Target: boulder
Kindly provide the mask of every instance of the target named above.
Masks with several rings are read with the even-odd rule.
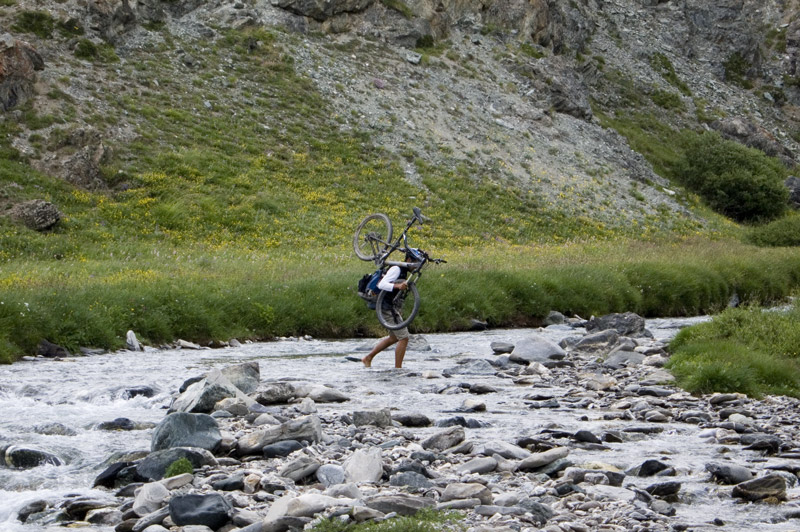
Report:
[[[226,367],[221,370],[222,375],[226,377],[231,383],[245,394],[249,394],[255,392],[259,385],[260,381],[260,368],[258,362],[249,362],[245,363]]]
[[[3,111],[8,111],[32,98],[35,93],[34,88],[36,81],[36,71],[42,71],[45,65],[41,55],[28,43],[14,39],[12,35],[5,33],[0,38],[0,105]]]
[[[362,482],[378,482],[382,478],[383,472],[383,466],[381,450],[375,447],[367,450],[360,449],[355,452],[344,462],[343,466],[346,473],[346,477],[349,482],[357,483]]]
[[[169,504],[169,514],[173,522],[178,526],[193,525],[203,525],[215,530],[220,528],[229,522],[233,512],[233,508],[222,495],[214,494],[195,494],[179,495],[172,498]]]
[[[218,448],[222,441],[222,437],[216,420],[207,414],[194,414],[183,412],[176,412],[166,416],[156,427],[153,433],[151,441],[151,451],[157,451],[175,447],[190,447],[201,448],[213,452]]]
[[[399,515],[408,516],[416,514],[419,510],[433,506],[435,503],[433,499],[405,494],[395,494],[393,495],[376,495],[365,499],[364,502],[367,507],[385,514],[396,513]]]
[[[439,432],[422,441],[421,444],[424,449],[432,449],[442,451],[455,446],[464,441],[465,437],[465,433],[463,428],[459,426],[455,426],[443,431]]]
[[[67,357],[71,355],[66,348],[43,339],[37,346],[36,355],[50,358]]]
[[[271,383],[261,388],[255,398],[259,404],[264,405],[286,404],[291,400],[298,397],[298,392],[293,384],[282,382]]]
[[[528,364],[534,362],[540,363],[546,367],[553,367],[567,355],[564,349],[547,339],[540,337],[533,336],[523,339],[516,344],[510,356],[510,361],[520,364]]]
[[[210,413],[218,401],[231,397],[237,397],[249,404],[254,401],[248,397],[218,370],[215,369],[205,378],[189,386],[173,403],[170,408],[170,412]]]
[[[317,479],[327,488],[332,486],[346,483],[346,472],[343,467],[335,464],[325,464],[317,469],[316,474]]]
[[[381,410],[361,411],[356,411],[352,413],[353,424],[356,426],[361,426],[372,425],[384,428],[393,426],[390,409],[386,408]]]
[[[490,489],[482,484],[478,483],[449,483],[446,487],[441,497],[442,502],[459,499],[470,499],[475,498],[480,500],[481,504],[488,505],[493,503],[493,496]]]
[[[645,335],[645,319],[632,312],[610,314],[599,317],[594,317],[587,321],[585,327],[587,332],[590,333],[612,329],[621,335],[635,337]]]
[[[315,414],[288,421],[277,426],[267,426],[244,436],[237,441],[237,452],[240,456],[244,456],[262,453],[265,446],[284,440],[305,440],[315,442],[321,441],[322,432],[320,419]]]
[[[204,449],[196,448],[176,447],[151,453],[139,462],[136,467],[136,473],[141,477],[151,480],[159,480],[163,478],[167,469],[172,463],[181,458],[185,458],[190,461],[195,469],[200,468],[205,465],[217,465],[217,461],[210,452]]]
[[[35,199],[15,205],[9,212],[10,217],[15,221],[21,223],[30,229],[41,232],[46,231],[54,227],[62,219],[62,214],[54,204],[40,199]]]
[[[753,479],[755,475],[751,470],[745,467],[734,464],[709,463],[705,465],[706,470],[710,473],[715,481],[722,484],[737,484],[748,481]]]
[[[316,0],[274,0],[273,5],[299,15],[312,18],[320,22],[322,22],[336,15],[361,12],[374,3],[375,0],[334,0],[330,1]]]
[[[747,501],[754,502],[769,499],[781,501],[785,501],[787,497],[786,490],[786,482],[784,478],[778,474],[768,474],[768,475],[738,484],[733,488],[732,495],[737,498],[743,499]]]
[[[63,465],[62,460],[55,455],[48,452],[37,449],[24,447],[15,445],[11,445],[5,449],[4,455],[5,463],[8,467],[20,469],[29,469],[44,465],[50,465],[59,466]]]
[[[134,500],[132,509],[140,518],[155,511],[161,508],[170,495],[169,491],[161,482],[151,482],[141,486],[137,492]]]

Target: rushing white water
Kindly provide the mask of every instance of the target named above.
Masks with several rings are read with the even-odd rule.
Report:
[[[0,467],[0,529],[4,532],[31,532],[48,528],[18,523],[17,510],[33,500],[62,497],[67,494],[108,495],[105,491],[91,489],[94,478],[104,469],[103,462],[117,453],[149,449],[151,430],[111,431],[96,430],[97,424],[125,417],[137,423],[157,423],[162,419],[173,395],[185,379],[205,373],[208,369],[254,360],[259,361],[262,380],[290,379],[331,385],[352,397],[345,405],[319,405],[320,412],[392,407],[408,412],[421,412],[435,418],[452,415],[465,397],[434,393],[445,381],[420,379],[420,371],[440,371],[454,367],[456,359],[469,352],[482,359],[490,355],[491,341],[515,342],[535,331],[516,329],[467,333],[426,335],[431,351],[408,351],[404,371],[392,370],[393,354],[390,350],[376,357],[371,371],[343,358],[348,354],[361,355],[374,344],[375,339],[325,340],[284,340],[219,350],[149,350],[143,353],[125,352],[60,360],[29,360],[0,368],[0,442],[27,446],[53,453],[66,463],[61,466],[48,465],[25,470]],[[641,445],[626,445],[610,451],[576,452],[570,456],[584,461],[631,464],[655,456],[666,456],[686,474],[683,494],[695,500],[692,505],[679,505],[679,516],[691,522],[704,522],[713,514],[744,527],[767,519],[757,511],[745,512],[729,497],[716,497],[702,474],[704,464],[717,458],[715,446],[700,444],[695,426],[669,423],[662,434],[650,437]],[[492,426],[474,431],[480,438],[508,440],[537,433],[549,424],[567,430],[607,430],[625,422],[608,422],[590,411],[532,410],[521,400],[532,388],[514,388],[512,383],[481,375],[456,377],[456,381],[485,382],[496,387],[510,387],[511,392],[482,396],[488,407],[482,418]],[[660,339],[668,339],[681,327],[705,318],[686,320],[648,320],[648,328]],[[42,435],[35,428],[56,421],[75,431],[75,435]],[[536,331],[556,341],[575,332],[563,326]],[[156,395],[128,397],[126,390],[141,386],[151,387]],[[563,396],[564,390],[555,387],[535,390]],[[761,529],[780,530],[789,529],[762,525]]]

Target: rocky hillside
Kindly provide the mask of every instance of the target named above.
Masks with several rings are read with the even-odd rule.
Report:
[[[503,0],[499,1],[403,0],[169,0],[0,0],[0,93],[5,153],[20,157],[41,172],[93,191],[112,192],[128,187],[127,176],[135,176],[143,155],[130,147],[149,143],[150,149],[180,150],[180,143],[170,144],[170,135],[147,135],[143,124],[170,119],[158,103],[149,104],[152,114],[125,104],[159,96],[175,113],[228,114],[234,124],[237,116],[259,112],[265,129],[281,127],[279,86],[271,86],[272,110],[257,96],[265,91],[232,56],[218,55],[213,47],[233,31],[266,31],[245,44],[255,51],[268,37],[297,75],[310,81],[327,106],[305,123],[312,138],[319,120],[331,122],[344,133],[360,133],[387,158],[400,162],[410,185],[421,188],[428,168],[446,169],[477,182],[510,185],[571,216],[619,226],[651,217],[669,226],[700,219],[678,187],[663,176],[619,132],[641,131],[718,129],[723,135],[777,156],[792,167],[798,153],[800,23],[796,0]],[[15,204],[13,189],[3,183],[4,209]],[[181,97],[185,108],[174,108]]]

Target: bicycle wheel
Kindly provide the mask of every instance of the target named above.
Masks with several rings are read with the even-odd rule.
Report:
[[[354,249],[356,254],[361,260],[368,261],[374,260],[380,256],[387,244],[391,241],[393,229],[392,224],[388,216],[382,213],[377,213],[366,216],[359,225],[354,235],[353,242]]]
[[[395,330],[408,326],[414,319],[419,311],[420,303],[420,299],[418,290],[415,284],[411,283],[406,291],[398,291],[395,295],[391,292],[381,290],[378,296],[376,304],[376,310],[379,322],[388,329]],[[384,300],[387,298],[393,298],[390,306],[384,309]]]

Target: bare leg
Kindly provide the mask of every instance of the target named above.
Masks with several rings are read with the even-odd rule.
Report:
[[[395,350],[395,368],[402,368],[403,361],[406,351],[407,346],[409,342],[409,338],[404,338],[398,341]]]
[[[379,341],[371,351],[369,354],[362,358],[362,362],[366,368],[371,367],[371,363],[374,357],[380,352],[397,342],[397,339],[393,336],[387,336]]]

